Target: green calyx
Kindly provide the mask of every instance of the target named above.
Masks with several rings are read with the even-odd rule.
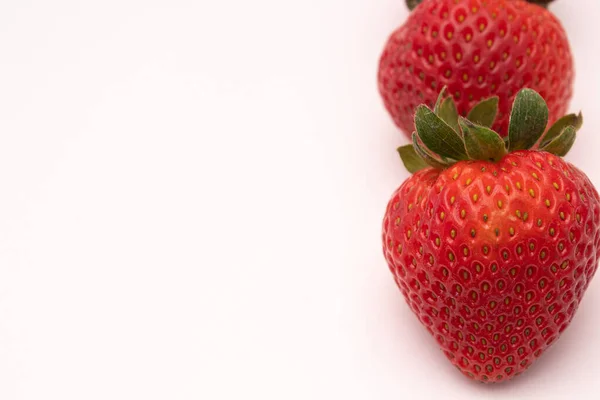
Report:
[[[525,0],[528,2],[534,4],[536,4],[545,8],[554,0]],[[415,8],[421,3],[425,0],[405,0],[406,4],[409,9],[409,10],[413,10]]]
[[[406,168],[412,173],[428,167],[443,169],[459,161],[468,160],[480,160],[498,163],[506,154],[514,151],[532,149],[548,152],[562,157],[566,155],[574,143],[577,131],[581,128],[583,121],[582,114],[569,114],[558,120],[546,131],[549,111],[545,101],[538,93],[531,89],[521,89],[515,98],[510,116],[508,137],[504,139],[496,132],[491,129],[498,111],[498,97],[493,97],[481,101],[469,112],[466,118],[459,116],[452,97],[447,95],[447,89],[445,86],[440,93],[433,110],[424,105],[418,107],[415,114],[415,123],[416,131],[412,135],[413,143],[399,148],[398,151]]]
[[[411,11],[419,5],[423,0],[406,0],[406,4],[409,10],[411,10]]]
[[[545,8],[547,8],[548,5],[554,1],[555,0],[527,0],[527,2],[534,4],[536,4]]]

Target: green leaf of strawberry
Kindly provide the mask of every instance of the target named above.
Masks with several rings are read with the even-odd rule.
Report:
[[[558,136],[556,137],[549,143],[541,149],[545,151],[562,157],[566,155],[574,144],[576,137],[576,128],[573,126],[566,126]]]
[[[576,131],[580,129],[583,123],[583,117],[581,113],[577,114],[570,114],[563,117],[558,120],[554,124],[547,132],[543,137],[540,143],[540,147],[545,147],[549,143],[556,137],[562,133],[564,129],[568,126],[573,126]]]
[[[488,128],[492,126],[496,118],[497,113],[498,109],[498,104],[499,98],[495,96],[488,99],[483,100],[474,107],[468,114],[467,119],[474,123]]]
[[[496,162],[501,160],[506,154],[505,144],[501,137],[495,132],[490,129],[480,125],[477,125],[466,119],[461,117],[459,121],[462,130],[467,152],[470,159],[477,160],[484,160]]]
[[[416,133],[413,133],[412,138],[413,142],[413,146],[415,150],[416,154],[420,156],[426,164],[435,168],[444,168],[451,164],[445,160],[443,160],[428,149],[425,146],[419,139]],[[411,160],[406,161],[402,157],[403,163],[411,163]],[[404,157],[401,152],[399,156]]]
[[[544,133],[548,120],[548,108],[543,98],[536,92],[530,89],[523,89],[517,95],[514,102],[509,125],[509,150],[512,151],[531,148],[538,140],[540,136]]]
[[[436,113],[439,117],[441,119],[456,132],[460,134],[460,129],[458,123],[458,119],[459,115],[452,97],[447,97],[442,103],[439,108],[438,112]]]
[[[464,147],[464,143],[458,133],[426,106],[424,105],[418,107],[415,117],[415,123],[418,135],[427,148],[443,157],[447,157],[457,160],[467,159],[467,155]]]
[[[423,159],[422,157],[417,154],[414,146],[412,145],[401,146],[397,149],[406,168],[410,173],[414,173],[429,166]]]

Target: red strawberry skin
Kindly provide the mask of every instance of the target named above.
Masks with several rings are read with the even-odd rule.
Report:
[[[428,168],[418,172],[402,184],[389,201],[383,224],[383,243],[385,258],[400,290],[411,309],[434,337],[445,354],[465,375],[483,382],[503,382],[526,370],[559,336],[569,325],[597,268],[600,251],[600,199],[593,185],[580,170],[558,157],[545,152],[522,150],[507,155],[498,163],[475,161],[459,162],[444,171]]]
[[[519,0],[424,0],[411,14],[406,22],[391,35],[381,56],[378,76],[379,90],[385,105],[397,126],[408,136],[414,131],[414,111],[419,104],[433,105],[441,88],[446,85],[454,97],[459,113],[464,116],[480,100],[496,95],[500,98],[499,113],[493,128],[503,136],[507,135],[508,120],[511,105],[518,90],[527,87],[536,90],[547,102],[549,109],[549,122],[552,123],[566,112],[572,93],[574,66],[566,33],[554,15],[542,7]]]

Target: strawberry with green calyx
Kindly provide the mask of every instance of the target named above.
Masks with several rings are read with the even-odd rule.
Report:
[[[398,149],[407,168],[414,174],[397,189],[388,204],[383,223],[383,245],[385,257],[396,282],[411,309],[434,337],[450,361],[468,377],[484,382],[499,382],[507,380],[523,372],[554,342],[569,325],[597,268],[600,251],[600,196],[584,173],[562,159],[572,146],[582,122],[581,114],[563,117],[547,130],[548,110],[542,97],[533,90],[523,89],[516,96],[510,117],[508,137],[504,139],[490,128],[498,99],[492,98],[479,104],[469,118],[459,117],[443,89],[433,110],[424,105],[417,107],[413,144]]]
[[[428,104],[431,108],[441,87],[446,86],[456,102],[458,113],[465,117],[480,99],[499,96],[498,113],[493,128],[504,137],[508,131],[508,118],[516,93],[523,88],[535,89],[545,99],[549,107],[549,122],[553,122],[566,112],[572,93],[574,67],[568,40],[562,25],[552,13],[541,6],[547,4],[548,0],[527,1],[518,0],[408,0],[409,6],[415,7],[406,22],[390,35],[379,60],[378,85],[385,106],[397,126],[408,136],[414,129],[413,116],[418,104]]]

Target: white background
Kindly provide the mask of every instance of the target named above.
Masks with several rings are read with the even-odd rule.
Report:
[[[598,399],[600,368],[600,282],[594,281],[569,331],[529,372],[511,383],[492,387],[475,384],[462,377],[448,362],[410,312],[394,284],[380,250],[381,219],[389,196],[407,176],[394,150],[405,141],[383,109],[376,87],[377,58],[390,32],[407,18],[403,0],[214,0],[115,0],[89,1],[3,0],[0,4],[0,399],[285,399]],[[562,20],[572,42],[578,72],[572,111],[583,109],[586,121],[570,157],[600,186],[598,89],[600,3],[594,0],[559,0],[552,9]]]

